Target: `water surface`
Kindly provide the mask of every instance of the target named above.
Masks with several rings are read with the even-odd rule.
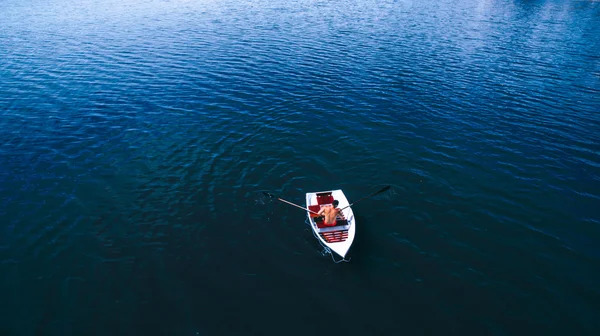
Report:
[[[194,1],[178,0],[40,1],[3,0],[0,13],[0,262],[2,309],[0,328],[1,335],[128,335],[307,334],[598,335],[600,306],[600,215],[600,1],[476,1],[308,0]],[[357,236],[349,263],[335,264],[313,237],[302,211],[281,203],[264,202],[260,191],[269,191],[302,205],[305,192],[342,188],[350,200],[356,200],[389,183],[394,191],[356,204]]]

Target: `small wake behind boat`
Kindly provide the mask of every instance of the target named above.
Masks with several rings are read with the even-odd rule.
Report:
[[[306,193],[306,202],[308,210],[307,213],[311,227],[316,236],[322,244],[343,258],[345,258],[352,245],[355,235],[355,218],[353,212],[347,199],[342,191],[338,189],[329,191],[312,192]],[[334,226],[326,225],[323,219],[317,215],[321,207],[331,205],[335,199],[339,202],[338,207],[343,215],[343,218],[338,217]]]

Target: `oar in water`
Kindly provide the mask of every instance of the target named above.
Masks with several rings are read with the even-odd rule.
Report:
[[[357,201],[356,201],[341,209],[340,210],[340,211],[348,207],[352,206],[357,203],[363,200],[371,197],[384,192],[390,189],[391,186],[387,186],[381,189],[376,192],[362,198]]]
[[[315,215],[319,215],[318,213],[311,210],[298,205],[280,198],[273,194],[265,192],[263,192],[263,194],[270,198],[272,198],[276,199],[280,201],[291,205],[309,212],[315,214]]]

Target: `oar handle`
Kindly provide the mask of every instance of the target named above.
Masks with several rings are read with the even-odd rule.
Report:
[[[341,211],[353,205],[354,204],[349,204],[349,205],[338,210]]]
[[[319,215],[318,213],[306,208],[300,206],[293,203],[292,203],[280,198],[277,198],[278,200],[291,205],[299,208],[314,214]]]

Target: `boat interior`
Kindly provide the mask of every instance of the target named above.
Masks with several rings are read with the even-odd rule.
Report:
[[[316,194],[317,204],[308,206],[309,210],[316,212],[320,212],[319,211],[323,206],[332,205],[334,198],[331,192],[325,192]],[[319,229],[330,228],[337,228],[342,227],[348,225],[348,221],[345,219],[338,216],[336,221],[336,225],[325,225],[323,218],[316,215],[317,214],[310,213],[310,216],[314,221],[316,225]]]

